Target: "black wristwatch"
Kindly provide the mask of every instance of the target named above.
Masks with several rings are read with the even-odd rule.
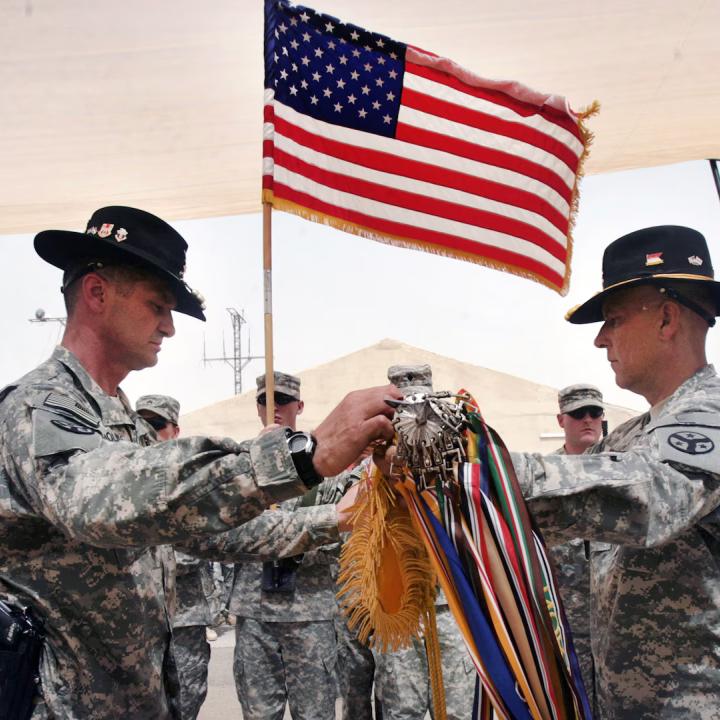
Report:
[[[319,484],[324,479],[316,471],[313,464],[313,458],[317,443],[316,439],[309,433],[287,429],[286,432],[288,446],[294,465],[299,476],[302,481],[308,488],[312,488]]]

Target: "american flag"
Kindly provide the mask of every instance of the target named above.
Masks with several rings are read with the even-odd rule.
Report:
[[[263,166],[263,200],[277,208],[390,244],[422,249],[483,264],[534,279],[565,294],[569,280],[572,219],[576,204],[578,175],[590,139],[581,121],[594,110],[581,115],[574,113],[562,97],[538,93],[517,83],[482,79],[449,60],[285,0],[265,0],[265,92]]]

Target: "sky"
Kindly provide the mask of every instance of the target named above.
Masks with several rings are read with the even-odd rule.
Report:
[[[616,387],[604,353],[592,345],[600,325],[571,325],[564,320],[565,311],[600,290],[602,252],[612,240],[634,230],[652,225],[677,224],[696,228],[706,236],[716,268],[720,268],[720,203],[707,160],[584,177],[574,235],[570,290],[565,298],[537,283],[473,264],[374,242],[279,212],[273,212],[273,333],[275,369],[296,373],[390,338],[427,350],[556,388],[582,381],[599,385],[609,402],[639,410],[646,408],[644,399]],[[166,393],[178,398],[185,413],[233,395],[233,368],[224,362],[203,363],[203,357],[216,358],[233,351],[229,307],[244,313],[243,354],[263,355],[262,218],[257,214],[172,223],[189,243],[186,281],[207,298],[206,324],[176,313],[176,336],[164,342],[157,367],[130,374],[122,386],[132,401],[144,393]],[[62,327],[58,322],[30,323],[37,308],[43,308],[47,317],[63,317],[59,271],[34,254],[31,235],[0,236],[0,296],[4,310],[0,315],[0,386],[11,382],[44,360],[61,339]],[[264,360],[253,360],[243,370],[243,392],[254,387],[254,378],[264,371]],[[720,359],[720,329],[709,333],[708,358],[711,363]],[[482,388],[470,388],[482,406]],[[384,384],[381,376],[371,383]]]

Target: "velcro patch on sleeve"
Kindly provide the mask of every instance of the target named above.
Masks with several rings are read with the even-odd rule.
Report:
[[[708,471],[720,475],[720,428],[712,425],[682,422],[676,424],[664,424],[653,429],[658,441],[661,460],[679,463],[688,466]]]
[[[33,453],[35,457],[45,457],[79,451],[88,452],[98,447],[103,441],[99,431],[61,415],[41,409],[36,409],[33,413]]]
[[[43,403],[43,407],[58,411],[65,415],[93,428],[99,427],[100,421],[96,414],[89,405],[80,402],[72,397],[53,392],[49,392]]]

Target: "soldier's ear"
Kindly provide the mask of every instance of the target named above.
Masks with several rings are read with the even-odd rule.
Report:
[[[674,302],[667,301],[662,304],[661,309],[661,323],[660,330],[661,336],[669,338],[676,333],[679,327],[682,310],[678,304]]]
[[[96,273],[91,273],[87,274],[80,279],[81,285],[81,296],[87,305],[96,312],[102,309],[106,300],[106,282]]]
[[[304,401],[300,400],[299,402],[298,400],[298,410],[297,414],[301,414],[303,412],[304,406]]]

